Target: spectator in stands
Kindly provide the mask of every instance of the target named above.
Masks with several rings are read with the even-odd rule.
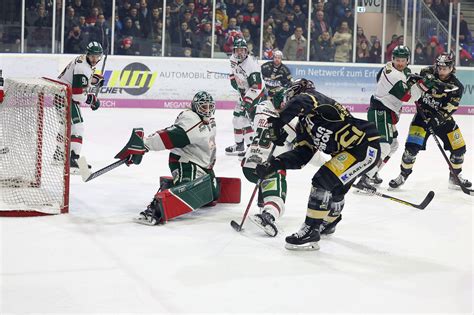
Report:
[[[79,25],[74,25],[72,29],[70,31],[66,40],[65,45],[65,53],[75,54],[79,54],[84,52],[85,47],[84,46],[84,38],[81,29]]]
[[[71,30],[73,26],[78,24],[79,22],[79,20],[77,16],[75,15],[75,11],[73,7],[72,6],[68,6],[66,9],[65,24],[65,30],[67,31]]]
[[[341,0],[340,3],[335,6],[334,10],[334,14],[333,23],[332,27],[335,28],[340,25],[341,25],[342,19],[345,18],[347,10],[348,11],[352,11],[351,9],[350,0]],[[353,23],[352,25],[349,27],[352,27]]]
[[[88,8],[82,2],[82,0],[74,0],[74,4],[71,6],[74,8],[76,16],[87,16],[88,12]]]
[[[470,45],[472,42],[472,35],[469,29],[467,22],[465,21],[463,12],[460,12],[460,24],[459,41],[460,43]],[[453,35],[454,37],[456,33],[456,27],[453,27],[452,31]],[[456,18],[454,18],[453,25],[456,25]]]
[[[138,53],[132,48],[133,42],[133,41],[130,37],[126,37],[121,41],[121,45],[119,46],[117,54],[120,55],[135,55]]]
[[[233,45],[235,38],[240,37],[242,37],[242,34],[240,30],[238,29],[230,29],[230,26],[229,28],[225,35],[225,41],[224,45],[223,50],[227,55],[231,55],[233,52]],[[233,19],[235,18],[231,18],[231,20]]]
[[[387,45],[386,54],[386,60],[392,60],[392,53],[395,47],[404,44],[404,38],[401,34],[401,36],[397,36],[395,33],[392,37],[392,39],[391,43]]]
[[[208,48],[210,48],[208,43],[209,43],[209,38],[211,38],[212,34],[212,26],[211,22],[205,19],[204,19],[201,26],[199,31],[196,36],[195,45],[195,49],[199,52],[200,52]]]
[[[348,7],[347,6],[344,10],[344,14],[339,20],[339,24],[343,22],[347,22],[348,26],[352,33],[353,30],[354,24],[354,17],[352,11],[352,9]]]
[[[288,22],[284,21],[286,22],[281,23],[280,28],[275,32],[276,40],[276,44],[277,44],[275,48],[282,50],[285,45],[286,41],[292,34],[289,28],[289,26]]]
[[[434,63],[436,59],[444,50],[443,46],[439,43],[437,36],[432,36],[428,44],[425,48],[425,52],[427,59],[428,64],[430,65],[434,64]]]
[[[379,39],[375,39],[375,40],[371,48],[369,53],[370,55],[370,62],[373,63],[380,63],[382,62],[381,58],[382,54],[382,49],[381,44]]]
[[[460,64],[461,66],[465,66],[472,67],[474,64],[474,59],[472,55],[465,49],[461,47],[460,46],[460,51],[459,56]]]
[[[237,17],[238,14],[242,13],[245,8],[245,3],[244,5],[243,0],[228,0],[226,1],[227,7],[227,13],[229,17],[229,18],[236,17]]]
[[[328,31],[324,31],[318,38],[315,42],[314,47],[314,56],[312,59],[316,61],[333,62],[334,60],[335,48],[332,42],[330,34]]]
[[[293,7],[293,11],[295,16],[295,26],[297,27],[299,26],[303,28],[303,30],[305,30],[307,26],[306,15],[301,9],[301,5],[297,4],[296,3]]]
[[[246,27],[244,23],[244,18],[243,13],[242,15],[241,13],[236,16],[236,22],[237,20],[236,24],[240,29],[244,29],[242,28]]]
[[[335,47],[335,51],[334,62],[351,62],[352,42],[352,34],[348,26],[348,22],[342,22],[339,28],[334,35],[332,40]]]
[[[307,46],[308,44],[306,38],[303,37],[303,30],[301,27],[297,27],[292,35],[287,39],[283,49],[283,54],[288,60],[301,61],[307,61]]]
[[[243,27],[241,26],[242,31],[243,29],[244,28],[248,28],[252,37],[255,38],[259,38],[260,36],[260,13],[256,11],[255,4],[252,2],[248,2],[246,8],[243,13],[243,18],[244,20]]]
[[[273,19],[277,26],[280,26],[285,20],[288,12],[290,12],[290,11],[287,5],[286,0],[278,0],[278,5],[270,10],[269,15],[270,17],[271,15]]]
[[[262,60],[273,60],[273,46],[271,42],[269,41],[264,41],[263,56]]]
[[[364,31],[362,27],[358,26],[357,29],[357,39],[356,44],[359,45],[360,45],[362,41],[366,41],[369,45],[369,41],[367,37],[365,36]],[[370,45],[369,46],[370,48]]]
[[[33,25],[39,28],[47,27],[47,28],[52,26],[51,16],[48,16],[47,12],[44,5],[40,5],[37,10],[37,14],[35,19]]]
[[[327,32],[332,35],[332,30],[330,26],[327,22],[325,18],[324,12],[321,10],[316,12],[316,19],[314,22],[314,36],[313,34],[311,35],[315,37],[313,38],[318,38],[322,33]]]
[[[197,16],[193,18],[192,11],[188,9],[186,9],[184,13],[183,19],[184,20],[182,21],[187,23],[189,28],[194,32],[196,32],[198,28],[199,20],[198,22]]]
[[[103,14],[99,14],[96,21],[94,26],[90,28],[90,35],[89,41],[95,41],[99,42],[102,46],[104,50],[108,50],[108,46],[107,44],[109,40],[110,39],[105,39],[105,36],[110,36],[111,32],[110,33],[110,28],[107,24],[105,20],[105,18]]]
[[[359,63],[370,63],[370,59],[369,44],[367,40],[363,40],[357,45],[356,58],[356,62]]]
[[[152,14],[153,16],[152,10],[149,9],[147,0],[140,0],[140,8],[138,12],[138,17],[141,30],[142,33],[145,38],[149,38],[150,34],[152,30]]]
[[[97,18],[99,14],[99,8],[97,7],[93,7],[90,11],[89,15],[86,18],[86,24],[89,26],[94,26],[96,22]]]
[[[435,15],[445,26],[448,25],[449,11],[449,6],[443,4],[441,0],[434,0],[434,2],[431,7],[431,9]]]
[[[212,7],[208,2],[208,0],[198,0],[196,7],[197,15],[200,21],[201,21],[204,19],[211,20]]]
[[[86,23],[86,19],[85,16],[79,16],[79,26],[81,29],[81,31],[84,36],[88,36],[89,32],[89,27]]]
[[[187,22],[182,22],[180,31],[181,33],[181,47],[187,47],[191,48],[194,47],[194,35],[190,28],[188,26]]]
[[[122,30],[122,36],[127,37],[135,38],[139,36],[140,32],[139,30],[133,22],[131,18],[129,17],[125,17],[124,22],[124,26]]]
[[[216,20],[220,22],[222,26],[223,30],[227,30],[229,22],[229,18],[226,13],[227,7],[225,3],[218,2],[217,4],[216,2]]]
[[[118,10],[118,14],[123,18],[129,16],[129,12],[132,6],[130,2],[130,0],[124,0]]]
[[[291,12],[287,14],[286,20],[289,24],[290,28],[290,31],[294,32],[295,28],[296,28],[295,19],[294,13],[290,11]],[[303,29],[303,33],[306,28],[307,27],[301,26],[299,26]]]
[[[265,29],[263,36],[263,40],[265,43],[268,42],[270,43],[273,48],[276,40],[276,37],[274,33],[273,34],[273,29],[272,25],[268,25]]]
[[[117,13],[115,16],[115,37],[118,38],[122,37],[121,33],[122,33],[123,28],[123,24],[121,20],[119,15]]]
[[[421,43],[417,43],[416,46],[414,54],[414,64],[417,65],[427,65],[429,64],[427,58],[427,57],[423,48],[423,46]]]

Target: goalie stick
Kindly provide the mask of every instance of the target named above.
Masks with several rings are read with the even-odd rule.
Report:
[[[458,184],[463,192],[466,194],[473,196],[474,194],[474,190],[468,188],[463,185],[455,171],[451,163],[444,150],[444,149],[436,135],[432,126],[427,122],[427,118],[423,111],[420,107],[420,103],[416,103],[417,108],[419,109],[418,112],[427,125],[427,128],[429,132],[433,137],[433,138],[441,152],[444,158],[448,165],[449,169],[455,180]]]
[[[87,182],[108,172],[127,162],[127,160],[125,159],[117,161],[97,171],[92,173],[88,167],[88,164],[85,157],[81,156],[78,160],[78,163],[81,176],[84,182]]]
[[[235,221],[233,219],[230,223],[231,226],[235,231],[240,232],[242,229],[244,223],[248,214],[250,208],[260,185],[261,181],[261,179],[259,179],[256,184],[254,188],[253,192],[249,201],[246,209],[243,215],[240,225]],[[275,150],[276,146],[274,143],[273,146],[271,150],[267,159],[267,163],[272,158],[274,150]]]
[[[429,191],[428,193],[424,199],[420,204],[416,204],[400,199],[378,192],[375,188],[373,189],[368,188],[354,183],[353,187],[366,192],[371,195],[375,195],[384,198],[403,204],[409,206],[422,210],[426,208],[432,200],[433,199],[435,194],[433,191]]]

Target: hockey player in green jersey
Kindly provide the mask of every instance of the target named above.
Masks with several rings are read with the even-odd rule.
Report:
[[[232,86],[240,95],[239,100],[236,104],[233,114],[233,123],[235,144],[226,148],[225,151],[227,155],[245,155],[246,145],[249,145],[253,136],[253,129],[251,125],[251,116],[255,107],[260,101],[264,99],[265,85],[264,81],[262,80],[261,69],[256,58],[253,56],[249,55],[247,44],[244,38],[236,38],[234,41],[233,53],[230,58],[231,68],[230,82]]]
[[[172,176],[172,187],[193,182],[204,177],[211,182],[212,191],[206,191],[211,197],[205,204],[217,199],[218,195],[217,183],[213,169],[216,158],[216,125],[214,117],[215,103],[212,96],[204,90],[195,94],[191,103],[191,108],[180,113],[172,126],[158,131],[147,137],[142,141],[143,151],[139,150],[138,154],[143,154],[147,151],[155,151],[170,150],[169,159],[169,166]],[[145,211],[141,212],[137,222],[154,226],[166,219],[160,215],[167,214],[164,208],[165,214],[157,210],[157,200],[156,196]],[[123,159],[129,156],[135,157],[135,150],[124,148],[117,158]],[[193,204],[188,203],[193,209],[186,208],[182,213],[172,213],[172,216],[177,216],[196,209],[204,205],[199,203]]]
[[[92,86],[99,88],[103,86],[104,80],[101,74],[94,74],[96,66],[101,59],[103,54],[103,50],[101,44],[95,41],[91,41],[86,47],[86,54],[78,56],[74,60],[70,62],[58,77],[60,81],[71,85],[72,89],[71,120],[71,141],[70,162],[71,174],[79,174],[79,168],[77,162],[81,153],[84,129],[82,116],[80,107],[83,103],[89,105],[92,110],[97,110],[101,103],[94,93],[87,93],[88,88]],[[54,155],[55,160],[64,159],[60,145],[64,145],[64,139],[58,139],[58,146]]]
[[[454,119],[453,114],[458,108],[463,94],[464,88],[461,82],[456,78],[453,53],[444,53],[436,58],[435,65],[427,67],[421,70],[420,75],[423,77],[433,77],[444,84],[424,88],[422,96],[418,101],[417,112],[411,122],[400,167],[401,171],[398,177],[390,181],[389,186],[394,189],[402,186],[412,171],[418,152],[426,149],[426,144],[430,134],[427,126],[431,126],[436,136],[444,142],[444,149],[450,151],[450,162],[454,172],[463,186],[467,188],[472,187],[472,183],[463,177],[461,173],[466,149],[465,142],[459,127]],[[448,187],[452,189],[460,189],[459,184],[450,171]],[[444,87],[447,85],[457,88],[447,92]],[[426,122],[423,117],[427,118]]]
[[[383,180],[379,177],[378,172],[396,151],[398,147],[397,132],[396,125],[399,120],[402,108],[403,102],[414,101],[421,95],[421,91],[416,83],[418,80],[410,76],[411,71],[408,67],[410,55],[410,51],[408,47],[401,45],[395,47],[392,54],[392,61],[388,62],[379,72],[377,76],[377,84],[375,93],[372,95],[368,112],[368,121],[374,122],[381,136],[380,142],[381,152],[381,158],[378,165],[362,176],[359,181],[353,187],[357,187],[373,189],[373,184],[380,184]],[[429,85],[433,82],[424,82],[425,85]],[[418,83],[423,85],[423,82]]]

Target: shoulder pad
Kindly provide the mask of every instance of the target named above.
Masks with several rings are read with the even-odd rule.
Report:
[[[201,118],[195,112],[190,109],[186,109],[178,115],[174,124],[175,125],[180,127],[186,131],[198,123],[201,122]]]

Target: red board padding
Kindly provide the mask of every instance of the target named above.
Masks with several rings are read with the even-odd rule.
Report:
[[[163,192],[158,192],[154,197],[161,202],[163,211],[162,216],[162,220],[166,222],[171,219],[189,212],[193,211],[193,209],[185,203],[179,198],[174,195],[168,190],[161,191]]]
[[[240,203],[241,199],[241,182],[240,178],[234,178],[218,177],[218,181],[220,182],[220,192],[219,199],[216,201],[219,203]]]
[[[220,203],[240,203],[241,199],[241,182],[240,178],[236,178],[218,177],[218,180],[220,184],[220,194],[219,198],[217,202]],[[162,181],[162,179],[167,179],[171,180],[173,178],[170,176],[160,176],[160,184]]]

